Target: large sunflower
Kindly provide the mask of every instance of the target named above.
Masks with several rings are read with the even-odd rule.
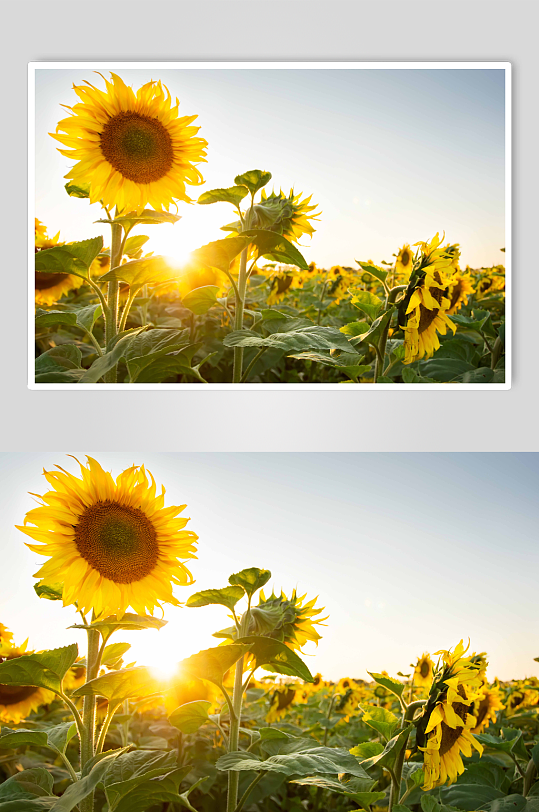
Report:
[[[51,703],[56,696],[53,692],[36,686],[16,685],[6,685],[0,684],[0,722],[18,724],[42,705]],[[30,654],[24,645],[20,647],[11,646],[3,648],[0,657],[0,662],[24,656]]]
[[[89,456],[87,466],[79,463],[82,475],[80,479],[58,467],[60,472],[43,472],[53,489],[40,498],[43,504],[27,513],[24,526],[17,528],[41,544],[27,544],[31,550],[50,558],[36,574],[43,583],[63,583],[63,605],[76,604],[79,610],[86,612],[93,609],[96,615],[123,614],[130,605],[139,614],[151,613],[162,602],[180,605],[172,591],[172,584],[187,585],[193,583],[192,575],[181,559],[195,558],[196,533],[183,529],[189,519],[177,517],[186,506],[164,507],[165,489],[157,496],[154,478],[143,466],[133,466],[120,474],[116,480]]]
[[[424,756],[425,783],[422,788],[426,791],[446,783],[453,783],[464,770],[461,754],[470,758],[474,747],[481,755],[483,748],[470,732],[476,725],[472,704],[477,695],[477,690],[480,686],[479,670],[470,657],[465,657],[466,650],[461,641],[454,651],[435,652],[442,655],[442,662],[436,671],[423,716],[418,725],[417,743]]]
[[[90,183],[90,202],[102,201],[108,209],[115,205],[121,210],[142,210],[148,203],[156,210],[167,210],[175,200],[191,201],[186,192],[186,184],[195,185],[203,183],[203,178],[195,164],[205,160],[206,140],[196,137],[199,127],[190,126],[197,116],[178,117],[179,101],[173,106],[169,90],[161,82],[149,81],[135,93],[117,74],[111,73],[111,83],[105,79],[106,90],[102,91],[87,82],[82,86],[73,87],[81,102],[71,107],[65,105],[72,115],[60,121],[52,137],[71,149],[58,151],[77,162],[65,177]]]
[[[428,273],[424,276],[414,290],[409,300],[405,313],[405,323],[402,327],[405,337],[404,341],[405,349],[404,365],[425,357],[430,358],[440,346],[438,334],[445,335],[448,328],[455,332],[456,326],[447,315],[449,301],[444,294],[448,284],[440,270],[435,270],[432,276]]]
[[[71,290],[78,289],[84,282],[83,278],[72,274],[60,273],[48,273],[35,271],[35,305],[48,306],[58,301],[63,295]],[[52,247],[65,245],[59,242],[60,231],[52,238],[48,237],[46,227],[35,217],[35,253]]]

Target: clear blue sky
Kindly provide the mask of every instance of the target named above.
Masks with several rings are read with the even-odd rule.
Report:
[[[307,660],[311,669],[334,679],[344,676],[366,677],[366,670],[403,672],[418,655],[455,645],[462,637],[471,638],[472,648],[490,654],[489,675],[506,679],[539,673],[537,591],[539,548],[537,543],[539,455],[531,453],[434,453],[236,454],[131,452],[119,453],[88,452],[116,475],[132,463],[144,463],[167,489],[167,504],[188,504],[189,527],[200,536],[198,560],[191,563],[197,585],[175,591],[182,602],[197,589],[225,586],[229,574],[252,565],[271,569],[275,587],[318,595],[330,616],[322,641]],[[45,648],[83,639],[79,632],[64,630],[77,618],[73,610],[35,597],[32,576],[44,559],[24,547],[25,536],[14,528],[35,504],[27,492],[44,493],[48,486],[40,471],[58,464],[75,473],[78,466],[62,452],[0,454],[2,535],[2,586],[0,621],[13,629],[19,642],[29,635],[32,648]],[[126,634],[124,640],[135,643],[133,658],[144,664],[175,661],[216,643],[210,633],[227,625],[226,610],[217,607],[182,609],[166,608],[167,629]]]
[[[193,188],[192,198],[207,189],[231,185],[236,174],[255,167],[272,170],[276,187],[311,193],[323,212],[312,240],[303,239],[305,258],[327,268],[334,264],[354,265],[354,259],[389,260],[403,243],[425,240],[444,230],[450,242],[461,242],[463,263],[476,267],[503,262],[504,232],[504,72],[500,70],[394,70],[246,70],[216,69],[116,70],[135,89],[150,79],[161,79],[180,100],[180,115],[199,114],[200,134],[209,141],[208,162],[203,168],[206,186]],[[110,239],[105,226],[92,225],[101,215],[98,204],[68,198],[63,187],[71,162],[56,151],[57,143],[46,134],[55,131],[57,121],[66,115],[60,103],[71,105],[78,100],[70,86],[88,80],[102,88],[103,80],[90,70],[38,69],[36,76],[36,216],[47,224],[52,235],[61,229],[61,238],[70,241],[103,234],[108,245]],[[149,227],[151,250],[181,257],[187,251],[224,236],[218,227],[234,219],[233,212],[226,204],[202,207],[180,204],[181,221],[176,226]]]

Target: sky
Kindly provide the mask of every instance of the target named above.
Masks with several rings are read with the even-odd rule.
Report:
[[[333,680],[343,677],[368,678],[366,671],[407,672],[418,656],[455,646],[462,638],[471,640],[471,650],[489,653],[489,678],[510,679],[539,674],[537,591],[539,548],[537,543],[539,455],[532,453],[119,453],[87,452],[116,476],[133,463],[144,464],[167,490],[166,505],[187,504],[188,527],[199,535],[199,558],[190,565],[197,584],[190,587],[176,587],[175,594],[182,603],[196,590],[225,587],[229,575],[251,565],[272,570],[271,588],[316,597],[328,616],[318,648],[309,643],[305,659],[311,670]],[[49,488],[41,472],[60,465],[75,474],[79,466],[63,452],[39,453],[4,453],[0,455],[0,496],[2,575],[0,622],[11,628],[18,643],[29,637],[30,648],[43,649],[77,642],[84,647],[83,632],[65,629],[78,620],[73,608],[36,598],[33,575],[45,560],[25,547],[23,534],[14,527],[35,504],[28,491],[41,495]],[[211,633],[230,625],[225,608],[216,606],[194,609],[167,607],[164,615],[169,624],[161,631],[119,632],[116,640],[134,644],[126,660],[166,668],[195,652],[218,643]],[[83,461],[85,452],[70,452]]]
[[[445,232],[450,243],[461,243],[462,266],[480,267],[503,263],[504,231],[504,71],[497,69],[313,69],[173,69],[115,69],[135,89],[151,79],[161,79],[180,100],[180,115],[198,115],[199,134],[209,142],[207,163],[201,165],[206,184],[188,189],[195,201],[203,191],[233,185],[235,175],[254,168],[272,171],[275,187],[311,195],[322,213],[313,237],[301,240],[305,258],[327,268],[337,264],[356,267],[355,260],[389,261],[403,244],[428,240],[437,232]],[[48,226],[51,236],[60,231],[62,240],[73,241],[103,234],[107,246],[111,240],[106,226],[93,223],[103,215],[99,205],[68,197],[63,187],[72,162],[57,152],[58,143],[48,135],[68,113],[59,104],[74,105],[78,100],[71,86],[87,80],[103,89],[103,79],[91,70],[39,68],[36,73],[36,216]],[[219,227],[237,218],[228,203],[202,206],[179,203],[180,223],[150,227],[148,249],[181,260],[193,249],[225,235]]]

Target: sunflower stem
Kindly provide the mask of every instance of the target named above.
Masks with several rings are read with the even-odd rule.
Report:
[[[242,252],[240,258],[240,264],[237,290],[235,311],[234,330],[239,331],[243,329],[243,318],[247,281],[247,256],[248,250],[246,247]],[[234,349],[233,383],[240,383],[242,378],[243,354],[245,348],[237,346]]]
[[[234,688],[232,701],[233,713],[230,717],[230,724],[228,750],[230,752],[234,752],[238,750],[243,684],[243,669],[244,659],[242,656],[236,664]],[[234,812],[238,801],[239,771],[228,770],[228,787],[227,812]]]
[[[95,716],[96,700],[94,695],[86,695],[83,702],[83,728],[81,739],[81,775],[87,762],[91,760],[95,753]],[[88,645],[86,683],[98,676],[100,661],[100,637],[97,629],[87,629]],[[94,796],[93,791],[79,803],[80,812],[93,812],[94,806]]]
[[[107,302],[106,339],[106,347],[108,348],[109,342],[117,335],[118,329],[118,312],[119,290],[119,283],[117,279],[109,281],[108,285]],[[119,266],[121,262],[123,241],[122,240],[122,226],[118,223],[111,223],[111,271]],[[104,375],[105,383],[115,383],[117,379],[117,369],[116,366]]]
[[[408,737],[407,737],[396,759],[392,781],[388,808],[388,812],[392,812],[393,807],[395,803],[399,803],[400,790],[402,773]],[[409,704],[402,718],[401,726],[401,730],[405,728],[407,722],[411,722],[417,710],[426,704],[425,700],[418,700]]]

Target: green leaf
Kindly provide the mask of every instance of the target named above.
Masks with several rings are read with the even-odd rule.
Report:
[[[359,309],[364,312],[373,320],[376,318],[383,304],[382,300],[379,297],[372,293],[361,289],[351,289],[350,292],[352,294],[351,303]]]
[[[250,330],[234,331],[228,334],[223,340],[224,346],[265,347],[282,349],[289,354],[299,351],[338,349],[347,352],[353,351],[351,345],[342,333],[335,328],[313,325],[282,333],[273,333],[266,337],[260,335]]]
[[[231,263],[252,240],[248,237],[241,235],[211,242],[191,252],[191,260],[194,264],[198,263],[204,266],[216,268],[224,272],[228,272]]]
[[[386,280],[388,273],[388,271],[376,266],[371,263],[355,260],[358,265],[362,268],[362,270],[368,273],[377,279],[385,285]]]
[[[128,238],[125,243],[123,254],[131,258],[136,258],[136,255],[140,252],[142,248],[148,241],[150,237],[143,235],[136,235]]]
[[[171,265],[169,260],[163,256],[157,255],[133,260],[111,269],[98,280],[102,282],[115,280],[125,282],[133,289],[141,287],[146,284],[157,284],[165,282],[177,280],[179,276],[179,269]]]
[[[48,796],[52,795],[54,778],[45,768],[39,767],[30,769],[24,770],[8,778],[0,784],[0,810],[8,801],[14,802],[18,797],[22,799],[30,799],[36,796]],[[16,807],[21,812],[25,812],[26,807]],[[54,797],[54,801],[58,800]]]
[[[189,342],[189,335],[187,330],[174,330],[157,328],[138,333],[128,344],[124,353],[131,381],[135,382],[142,371],[161,357],[173,351],[186,347]]]
[[[211,285],[206,285],[191,291],[182,298],[182,303],[185,307],[196,315],[204,315],[210,308],[216,304],[217,300],[217,295],[220,289],[219,286]]]
[[[63,584],[45,584],[41,583],[34,584],[34,589],[38,597],[50,600],[62,600]]]
[[[401,698],[405,685],[399,681],[381,674],[367,671],[374,681],[378,684],[386,688],[398,697]]]
[[[136,377],[135,383],[152,383],[161,382],[170,378],[174,378],[180,375],[189,375],[202,382],[205,382],[198,371],[198,366],[192,367],[184,351],[174,351],[174,352],[157,358],[156,360],[146,366]]]
[[[271,180],[272,176],[271,172],[254,169],[255,170],[250,170],[242,174],[235,177],[234,184],[246,186],[253,195],[260,189],[262,188]]]
[[[105,774],[114,760],[119,756],[116,752],[111,754],[106,755],[95,764],[89,773],[76,782],[70,785],[52,808],[54,812],[70,812],[88,795],[94,790],[98,783],[102,781]]]
[[[148,667],[139,666],[109,673],[89,681],[74,691],[72,696],[100,696],[107,699],[111,707],[116,705],[131,697],[138,696],[145,696],[159,691],[159,683],[152,675]]]
[[[190,765],[173,770],[165,775],[152,778],[137,786],[121,798],[113,812],[146,812],[150,809],[167,804],[180,804],[185,805],[179,791],[180,784],[193,767]]]
[[[216,604],[223,605],[232,610],[236,603],[243,597],[245,593],[243,588],[239,586],[228,586],[221,589],[213,589],[203,590],[192,595],[187,599],[186,606],[196,608],[204,606]]]
[[[89,332],[91,332],[96,321],[102,314],[102,307],[100,303],[98,304],[92,304],[75,311],[77,325]]]
[[[64,187],[69,196],[72,196],[76,198],[89,198],[90,194],[90,190],[91,184],[80,181],[76,183],[70,180]]]
[[[135,788],[155,777],[164,775],[174,768],[176,763],[176,757],[174,752],[156,752],[141,750],[122,753],[110,766],[105,775],[103,782],[110,812],[116,808],[121,799]]]
[[[283,746],[282,751],[264,760],[250,752],[242,751],[231,752],[219,758],[216,765],[219,770],[245,771],[246,770],[279,772],[289,776],[294,775],[304,776],[320,774],[336,774],[347,773],[366,780],[370,780],[368,775],[358,763],[356,759],[343,748],[333,748],[321,746],[315,740],[300,739],[292,740]]]
[[[464,373],[461,377],[462,383],[489,383],[493,382],[495,371],[487,367],[480,367]]]
[[[182,705],[175,710],[168,718],[171,725],[178,728],[183,733],[189,734],[196,732],[205,722],[209,720],[209,710],[212,704],[211,702],[204,700],[197,700]]]
[[[412,383],[414,384],[437,383],[433,378],[427,378],[420,375],[417,371],[410,367],[403,367],[402,374],[403,382],[408,384]]]
[[[237,185],[229,188],[214,189],[203,193],[198,200],[198,204],[210,204],[218,202],[227,202],[237,207],[243,198],[249,193],[249,189],[244,185]]]
[[[62,344],[43,353],[35,360],[35,380],[37,383],[52,382],[78,382],[84,373],[80,366],[82,358],[81,352],[77,346],[70,344]]]
[[[248,636],[250,637],[239,638],[238,642],[247,644],[250,652],[254,655],[256,667],[264,667],[265,670],[291,676],[296,676],[307,682],[315,682],[307,666],[296,653],[282,642],[270,638],[258,636]]]
[[[75,722],[65,722],[46,729],[46,733],[49,745],[53,747],[60,752],[65,754],[67,746],[71,739],[77,735],[77,727]]]
[[[384,708],[371,705],[366,706],[362,706],[363,714],[361,718],[363,722],[374,729],[384,737],[389,742],[395,729],[399,724],[399,720],[397,716],[390,711]]]
[[[242,236],[247,236],[251,238],[251,242],[257,247],[258,253],[258,258],[263,257],[267,259],[294,265],[307,272],[309,265],[296,247],[288,240],[284,236],[271,231],[261,230],[254,229],[242,232]]]
[[[354,780],[349,782],[350,786],[345,782],[314,776],[310,776],[305,778],[292,780],[291,783],[295,783],[307,786],[313,786],[331,792],[335,792],[354,800],[365,812],[370,812],[371,804],[384,798],[386,794],[385,792],[359,791],[353,789]],[[393,807],[394,812],[398,812],[397,807]]]
[[[51,311],[37,310],[35,317],[35,329],[46,328],[54,325],[61,324],[72,326],[76,324],[77,320],[76,313],[69,311]]]
[[[127,351],[130,344],[144,328],[143,327],[129,332],[118,339],[115,344],[112,350],[103,354],[102,356],[98,357],[80,379],[80,383],[96,383],[105,373],[114,368]]]
[[[368,332],[370,328],[368,323],[365,321],[360,321],[356,322],[352,322],[345,325],[340,328],[340,331],[344,333],[345,335],[349,335],[354,337],[362,335]]]
[[[361,761],[367,760],[384,752],[384,745],[379,742],[366,741],[359,744],[352,748],[349,752]]]
[[[103,237],[94,238],[61,246],[57,246],[39,251],[35,255],[35,268],[36,272],[53,273],[68,273],[87,278],[90,265],[103,248]]]
[[[23,746],[42,746],[47,745],[47,734],[45,731],[21,729],[12,730],[5,726],[3,726],[0,732],[0,749],[14,749]]]
[[[233,644],[203,650],[179,662],[179,672],[210,681],[220,687],[225,674],[249,649],[249,645]]]
[[[484,807],[488,803],[497,799],[504,797],[505,794],[493,787],[476,784],[468,784],[463,782],[440,790],[440,796],[443,802],[456,806],[460,809],[469,812],[473,812]]]
[[[360,335],[356,338],[351,340],[351,343],[356,346],[361,343],[365,342],[374,346],[378,346],[383,332],[390,321],[395,308],[393,307],[386,311],[373,322],[369,330]]]
[[[76,624],[68,628],[86,629],[96,629],[102,634],[105,643],[113,633],[118,630],[141,630],[151,628],[159,630],[167,624],[167,621],[155,617],[125,613],[120,620],[115,616],[109,616],[101,620],[97,620],[88,625]]]
[[[409,725],[388,741],[386,745],[381,752],[372,755],[366,759],[362,759],[362,750],[360,745],[356,748],[351,748],[350,753],[359,757],[362,768],[367,769],[375,765],[391,768],[400,752],[405,746],[409,736],[413,729],[414,725]],[[371,723],[367,722],[372,727]],[[384,724],[379,722],[377,724]]]
[[[431,796],[427,796],[423,795],[421,798],[421,806],[422,812],[460,812],[460,810],[456,810],[454,807],[450,807],[440,802],[435,798]]]
[[[114,218],[112,222],[121,224],[127,231],[137,225],[144,224],[148,225],[166,223],[177,223],[181,217],[167,212],[160,212],[149,209],[145,209],[140,214],[132,212]],[[110,224],[110,220],[107,219],[95,221],[97,222]]]
[[[78,656],[78,648],[76,643],[68,646],[47,651],[25,655],[4,661],[0,665],[0,684],[11,685],[35,686],[58,692],[61,688],[61,681]]]
[[[131,647],[131,645],[127,643],[115,643],[107,646],[104,649],[101,662],[102,666],[109,668],[114,668],[122,660],[123,656]]]
[[[472,364],[462,359],[441,357],[435,355],[433,358],[419,362],[419,369],[422,376],[429,377],[442,382],[448,382],[469,371],[474,369]]]
[[[250,597],[259,589],[265,585],[271,577],[271,571],[255,567],[251,567],[234,574],[229,577],[229,583],[233,585],[237,585],[243,588]]]

